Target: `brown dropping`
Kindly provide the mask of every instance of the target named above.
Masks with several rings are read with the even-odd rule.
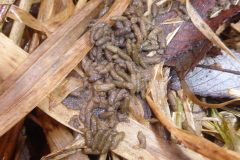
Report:
[[[116,134],[113,139],[111,143],[111,150],[112,150],[116,149],[119,143],[124,139],[125,135],[125,133],[124,132],[120,132]]]
[[[108,50],[114,53],[119,55],[122,59],[129,61],[131,61],[131,57],[127,56],[129,55],[123,51],[119,48],[115,46],[111,45],[107,45],[106,48]]]
[[[99,130],[94,137],[93,140],[92,150],[95,151],[97,150],[98,146],[101,141],[101,140],[105,133],[105,130]]]
[[[91,147],[92,145],[92,138],[93,136],[91,131],[89,130],[88,129],[85,133],[85,143],[87,147]]]
[[[97,133],[98,127],[98,125],[99,121],[98,123],[99,119],[94,115],[92,115],[91,120],[90,128],[93,135],[94,135]]]
[[[120,110],[119,109],[120,113],[124,114],[122,113],[128,113],[129,111],[130,100],[129,97],[125,97],[122,103],[119,108]]]
[[[111,137],[112,131],[110,128],[109,130],[107,130],[101,139],[101,140],[98,145],[98,151],[102,151],[107,142],[108,139],[110,135]]]
[[[126,81],[131,82],[131,78],[126,72],[121,69],[117,67],[116,68],[116,72],[118,75],[119,76],[125,80]]]
[[[106,84],[98,84],[94,85],[94,89],[97,91],[108,91],[114,88],[115,88],[115,84],[113,83],[110,83]]]
[[[132,28],[134,32],[136,37],[139,44],[143,41],[143,36],[139,27],[137,24],[133,24],[132,27]]]
[[[101,154],[107,153],[107,152],[110,148],[112,144],[112,141],[114,137],[114,134],[112,134],[107,138],[106,142],[103,147],[101,152],[103,153]]]
[[[137,137],[139,141],[139,147],[143,149],[146,149],[146,136],[141,132],[143,131],[139,131],[137,135]]]
[[[104,112],[99,114],[99,118],[103,119],[107,119],[114,115],[114,112],[110,111],[106,112]]]
[[[95,155],[99,155],[101,153],[98,151],[94,151],[90,148],[84,148],[83,151],[83,153],[88,154]]]
[[[129,89],[131,91],[135,90],[135,88],[134,84],[127,82],[117,81],[113,81],[114,84],[119,88],[125,89]]]
[[[75,116],[72,116],[68,123],[69,125],[77,129],[80,129],[81,125],[80,120],[78,115],[73,115]]]

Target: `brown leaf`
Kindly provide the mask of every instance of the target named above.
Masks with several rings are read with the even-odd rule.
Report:
[[[166,60],[166,64],[170,66],[175,66],[177,71],[180,72],[182,77],[200,61],[213,46],[211,42],[196,28],[192,22],[188,21],[181,23],[172,24],[168,25],[160,24],[170,18],[174,18],[178,15],[174,8],[172,10],[165,14],[161,15],[156,18],[156,24],[160,25],[163,29],[166,35],[174,30],[181,25],[181,26],[178,32],[174,37],[167,47],[165,55],[163,55],[162,59]],[[191,2],[193,6],[206,23],[210,26],[210,28],[214,31],[227,19],[233,16],[240,11],[240,6],[232,6],[227,10],[221,12],[217,17],[209,19],[208,17],[208,13],[215,5],[215,0],[199,0],[197,1],[193,1]],[[175,7],[176,8],[179,6]]]

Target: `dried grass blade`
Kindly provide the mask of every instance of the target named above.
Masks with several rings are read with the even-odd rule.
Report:
[[[1,79],[5,80],[27,57],[29,55],[23,50],[17,46],[9,39],[4,35],[0,33],[0,50],[2,54],[1,53],[0,64],[0,75]],[[59,120],[61,116],[62,118],[63,119],[65,118],[64,113],[68,112],[71,115],[76,115],[79,113],[73,113],[65,107],[61,105],[61,104],[57,107],[50,111],[49,110],[49,98],[46,98],[39,106],[39,107],[52,117]],[[56,114],[52,114],[54,115],[51,114],[56,112],[58,116],[59,114],[60,116],[56,118]],[[68,125],[66,124],[65,124],[61,121],[64,125]],[[46,14],[47,14],[47,12],[43,12]],[[72,128],[73,130],[75,129],[73,128]]]
[[[11,40],[1,33],[0,34],[0,50],[2,54],[0,56],[0,75],[1,79],[5,80],[27,57],[29,55],[26,52],[14,44]],[[62,119],[61,118],[60,123],[64,124],[66,126],[68,125],[61,121],[64,120],[65,114],[63,113],[68,113],[73,116],[73,115],[77,115],[79,113],[73,112],[73,113],[64,106],[60,104],[56,108],[49,110],[49,98],[47,97],[42,103],[38,105],[42,110],[55,119],[59,120],[62,116]],[[45,17],[44,15],[46,14],[48,13],[46,12],[45,11],[43,16],[42,14],[40,14],[41,19]],[[66,85],[70,87],[68,83],[62,86],[64,86],[66,86]],[[63,85],[61,83],[60,86],[61,86]],[[76,128],[72,128],[73,130]],[[45,2],[44,0],[42,3]],[[64,82],[65,81],[61,82],[64,83]],[[56,113],[58,113],[57,114],[53,114]],[[58,117],[57,115],[58,115],[60,116]],[[45,7],[40,7],[43,8]]]
[[[180,24],[180,26],[176,28],[173,32],[169,33],[166,38],[166,44],[168,45],[177,33],[179,30],[181,26]]]
[[[42,22],[47,19],[51,17],[53,16],[51,15],[54,15],[56,11],[56,7],[55,3],[58,3],[56,2],[60,0],[50,0],[52,1],[46,0],[41,0],[41,4],[40,4],[38,16],[38,20]]]
[[[79,151],[83,148],[84,142],[84,140],[81,136],[80,139],[79,139],[75,142],[74,142],[71,144],[62,149],[60,149],[49,154],[41,158],[41,160],[59,160],[67,157]]]
[[[68,109],[67,107],[62,104],[61,103],[56,106],[55,107],[50,109],[49,106],[49,99],[46,98],[46,99],[39,104],[38,107],[47,114],[54,119],[58,121],[58,122],[79,133],[83,133],[81,131],[68,124],[68,123],[73,116],[79,115],[79,112],[75,110]],[[81,125],[80,128],[84,128],[83,124],[79,124]]]
[[[72,1],[67,1],[66,8],[64,10],[57,14],[56,15],[45,22],[44,23],[47,28],[51,31],[53,32],[54,31],[61,25],[73,14],[74,10],[74,4],[73,6]]]
[[[52,1],[46,0],[41,0],[41,4],[40,5],[37,19],[41,22],[43,22],[54,16],[58,10],[58,5],[54,5],[56,4],[58,0],[50,0]],[[34,33],[33,35],[29,49],[29,53],[32,53],[40,43],[40,36],[39,38],[38,33]]]
[[[184,97],[183,92],[181,89],[179,92],[178,90],[178,94],[181,99],[185,115],[186,119],[188,125],[192,131],[196,132],[196,128],[193,115],[192,112],[192,106],[191,106],[192,104],[190,100],[188,99],[186,98],[188,97]]]
[[[112,160],[121,160],[120,157],[118,157],[115,153],[111,152],[111,154]]]
[[[1,79],[6,79],[9,75],[11,73],[27,58],[27,53],[19,47],[14,44],[14,42],[4,35],[5,34],[0,33],[0,53],[1,51],[0,58],[0,75]]]
[[[82,80],[81,80],[77,78],[71,77],[69,77],[65,79],[64,80],[53,92],[52,91],[49,97],[50,101],[50,108],[51,108],[57,105],[62,102],[62,100],[68,96],[71,92],[78,88],[82,88],[83,87],[83,83]]]
[[[150,15],[151,11],[151,7],[153,3],[153,0],[147,0],[147,10],[144,14],[144,16],[146,16]]]
[[[52,152],[48,155],[45,156],[40,159],[43,160],[58,160],[65,159],[69,156],[74,154],[79,151],[81,151],[81,149],[72,149],[68,150],[66,149],[62,149],[64,150],[60,150],[57,152]]]
[[[9,37],[11,39],[18,45],[20,45],[20,44],[22,37],[25,27],[25,25],[17,21],[14,21]],[[33,3],[33,0],[21,0],[19,4],[19,8],[25,10],[27,12],[29,12]]]
[[[161,23],[161,24],[166,25],[172,24],[183,23],[184,22],[181,18],[177,17],[175,18],[171,18],[166,20]]]
[[[180,82],[183,89],[185,95],[194,103],[204,108],[221,108],[234,102],[240,101],[240,98],[233,99],[222,103],[217,104],[213,104],[200,101],[193,93],[187,84],[185,80],[181,80]]]
[[[8,12],[7,16],[24,24],[38,31],[40,31],[46,34],[47,35],[51,34],[50,33],[50,32],[44,25],[31,15],[27,12],[21,9],[14,5],[12,5],[9,12]]]
[[[239,22],[234,24],[233,22],[231,25],[232,29],[233,28],[240,33],[240,20]]]
[[[87,0],[78,0],[78,1],[75,8],[75,13],[78,9],[79,11],[83,6],[84,8],[84,6],[87,2]]]
[[[169,107],[167,100],[167,93],[165,92],[167,89],[167,85],[169,80],[169,76],[170,70],[169,68],[165,68],[165,70],[163,70],[163,64],[165,63],[161,63],[155,66],[155,75],[153,79],[151,81],[149,86],[151,91],[152,97],[157,104],[160,110],[164,112],[170,120],[171,116],[171,115]]]

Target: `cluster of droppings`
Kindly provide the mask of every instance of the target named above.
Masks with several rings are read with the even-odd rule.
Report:
[[[166,43],[162,29],[154,25],[153,18],[153,14],[146,16],[143,15],[147,10],[147,3],[143,0],[133,0],[131,4],[125,12],[123,16],[112,17],[111,20],[115,22],[112,27],[104,23],[98,23],[91,28],[90,42],[95,45],[78,66],[82,73],[81,77],[84,82],[85,89],[77,90],[71,93],[63,102],[68,107],[73,108],[75,103],[80,111],[79,120],[84,124],[84,128],[86,147],[83,151],[88,154],[98,154],[105,153],[110,149],[115,149],[120,142],[124,137],[124,132],[116,132],[116,126],[119,122],[126,121],[129,113],[129,106],[131,101],[137,96],[144,100],[147,85],[153,75],[153,65],[160,62],[160,55],[165,53]],[[144,148],[144,139],[140,133],[141,146]],[[80,99],[78,101],[71,100],[75,98]],[[76,125],[74,120],[70,123]],[[160,7],[157,8],[160,13]],[[80,102],[82,105],[76,104]],[[82,93],[86,90],[87,93]]]

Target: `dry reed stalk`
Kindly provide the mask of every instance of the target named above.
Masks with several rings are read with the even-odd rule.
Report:
[[[91,1],[80,11],[72,17],[60,28],[55,32],[34,51],[24,63],[21,67],[20,67],[2,83],[0,91],[5,91],[0,98],[0,118],[2,122],[0,136],[4,133],[9,129],[15,124],[37,105],[43,98],[49,94],[70,71],[75,67],[75,63],[71,63],[72,59],[78,60],[78,64],[81,59],[84,55],[78,54],[79,46],[82,46],[77,43],[83,43],[89,38],[87,33],[75,43],[74,47],[67,52],[66,51],[71,47],[73,42],[77,40],[81,34],[87,26],[88,23],[91,19],[88,17],[93,17],[96,13],[96,9],[101,3],[101,1],[95,1]],[[86,53],[90,49],[90,45],[85,51],[82,53]],[[76,19],[78,19],[78,23],[76,23]],[[77,59],[75,56],[79,57],[80,59]],[[37,87],[37,82],[40,82]],[[39,95],[43,94],[44,96]]]
[[[23,23],[31,28],[32,28],[38,31],[45,33],[47,35],[51,34],[50,33],[50,31],[46,28],[48,27],[46,27],[30,14],[24,10],[23,10],[18,7],[14,5],[12,5],[9,12],[7,13],[7,17],[8,17],[16,21],[20,21],[18,22]]]
[[[182,103],[185,115],[186,121],[188,125],[188,126],[194,133],[196,130],[196,128],[193,115],[192,112],[192,106],[190,105],[193,105],[191,101],[188,99],[186,98],[188,97],[184,97],[183,92],[182,90],[179,90],[178,93],[180,99]]]
[[[0,71],[0,76],[2,79],[6,79],[22,62],[26,59],[28,54],[23,50],[19,47],[14,44],[14,42],[1,33],[0,34],[0,48],[1,52],[0,65],[1,70]],[[1,91],[0,93],[2,93]]]
[[[51,150],[52,151],[59,149],[64,147],[73,141],[73,136],[68,129],[67,129],[63,126],[58,124],[54,121],[42,113],[40,117],[41,123],[41,127],[44,129],[47,140]],[[20,42],[25,25],[16,21],[14,22],[15,26],[13,25],[10,36],[13,35],[13,41],[16,43]],[[31,6],[34,1],[28,1],[22,0],[20,3],[20,7],[21,7],[27,11],[29,11],[29,10]],[[68,157],[67,159],[83,159],[88,160],[88,156],[85,155],[80,152],[77,153]],[[45,11],[43,15],[39,14],[40,18],[44,20],[45,15],[52,10],[45,10],[47,8],[44,8],[44,12]],[[21,57],[22,54],[24,60],[27,54],[28,53],[23,54],[19,53],[18,55],[16,54],[13,55],[21,58],[19,59],[23,59]],[[9,70],[7,72],[10,74]],[[8,155],[6,158],[8,159]],[[17,126],[13,127],[16,128]],[[17,128],[21,129],[20,127]],[[4,35],[3,38],[5,38]],[[7,54],[10,55],[12,54]]]
[[[152,94],[152,96],[155,102],[157,102],[157,104],[160,110],[164,112],[165,115],[169,118],[171,118],[171,115],[169,106],[167,100],[167,92],[164,91],[167,90],[168,83],[169,79],[170,69],[168,68],[163,68],[164,63],[163,62],[159,64],[158,64],[154,67],[155,73],[153,78],[150,82],[149,88]]]
[[[11,39],[18,45],[20,45],[20,44],[22,37],[25,27],[26,26],[22,23],[17,21],[14,21],[9,37]],[[19,4],[19,8],[25,10],[27,12],[29,12],[31,8],[32,4],[36,3],[36,0],[21,0]]]
[[[74,12],[74,5],[72,1],[67,1],[61,0],[65,3],[66,7],[58,13],[49,19],[44,21],[45,26],[52,32],[54,31],[66,21]]]
[[[50,0],[52,1],[46,0],[42,0],[39,8],[38,17],[37,16],[38,21],[42,22],[42,23],[44,22],[55,15],[57,14],[55,13],[57,13],[59,9],[58,10],[59,6],[55,4],[60,1],[56,0]],[[40,42],[39,35],[38,33],[34,33],[33,35],[29,49],[29,53],[32,53],[37,47],[38,45],[39,47]]]

